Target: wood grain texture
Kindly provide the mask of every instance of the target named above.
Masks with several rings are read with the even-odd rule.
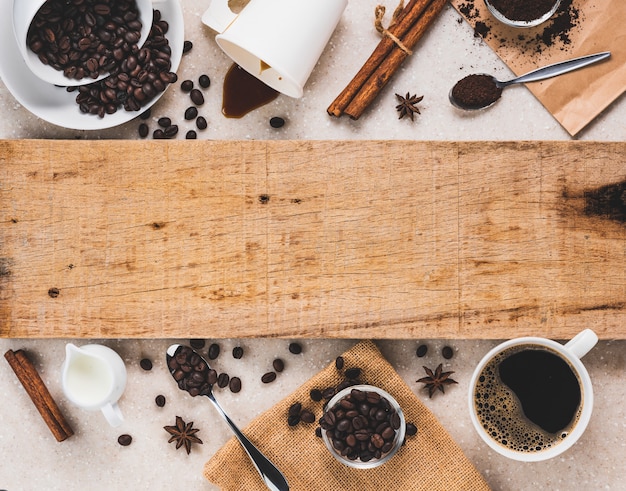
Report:
[[[593,190],[622,183],[626,178],[626,143],[578,142],[258,141],[0,141],[0,337],[242,337],[259,336],[373,338],[504,338],[533,334],[564,339],[589,326],[602,338],[626,338],[626,223],[615,214],[593,211],[588,202]]]

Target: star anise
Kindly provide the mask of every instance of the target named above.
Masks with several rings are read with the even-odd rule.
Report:
[[[411,96],[408,91],[404,97],[399,94],[395,94],[400,104],[396,105],[396,109],[399,113],[399,119],[402,119],[403,117],[408,115],[413,122],[415,113],[420,114],[419,110],[415,105],[423,100],[423,96],[418,97],[415,95]]]
[[[437,389],[444,393],[446,393],[444,389],[445,385],[456,384],[457,382],[449,377],[454,371],[442,372],[442,364],[439,365],[433,374],[433,371],[425,366],[423,368],[428,376],[419,379],[417,382],[424,383],[426,388],[429,390],[429,397],[431,398]]]
[[[197,443],[202,444],[203,442],[195,434],[200,430],[193,427],[193,422],[187,423],[179,416],[176,416],[176,422],[175,426],[164,426],[164,428],[171,436],[167,443],[170,443],[176,440],[176,450],[184,446],[188,455],[191,450],[192,443]]]

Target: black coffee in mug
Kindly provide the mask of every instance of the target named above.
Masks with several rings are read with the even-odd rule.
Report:
[[[475,411],[480,423],[488,434],[496,441],[505,447],[517,452],[538,452],[557,445],[566,438],[578,421],[582,408],[582,396],[581,383],[571,364],[557,352],[545,346],[527,344],[513,346],[499,353],[485,366],[477,380],[474,392]]]

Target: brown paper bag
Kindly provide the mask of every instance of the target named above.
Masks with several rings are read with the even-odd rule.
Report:
[[[243,431],[257,446],[285,475],[292,491],[378,491],[382,490],[467,491],[487,491],[489,486],[439,422],[394,370],[371,341],[362,341],[344,354],[345,368],[358,367],[362,369],[362,380],[385,390],[397,399],[405,414],[405,419],[418,427],[418,434],[406,438],[406,443],[390,461],[375,469],[352,469],[336,461],[327,450],[321,438],[315,436],[315,424],[301,424],[290,428],[287,423],[288,408],[295,402],[300,402],[320,417],[322,413],[322,404],[311,401],[309,394],[311,389],[335,386],[343,379],[333,363],[323,370],[290,395],[250,423]],[[224,490],[263,490],[267,489],[237,441],[233,437],[205,464],[204,477]]]
[[[517,76],[549,64],[603,51],[612,51],[610,59],[574,72],[540,82],[528,83],[527,87],[567,131],[573,136],[578,133],[626,90],[626,0],[562,0],[559,10],[551,20],[538,27],[527,29],[520,29],[505,26],[492,17],[482,0],[450,0],[452,4]],[[563,37],[553,36],[548,43],[530,41],[543,35],[548,39],[549,30],[569,21],[574,25],[564,31]]]

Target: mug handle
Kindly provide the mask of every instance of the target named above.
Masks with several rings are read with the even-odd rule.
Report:
[[[598,342],[598,338],[594,331],[590,329],[585,329],[578,334],[563,346],[579,359],[585,356]]]
[[[109,403],[101,408],[101,410],[107,421],[112,427],[116,427],[121,425],[123,423],[124,419],[123,415],[117,403]]]
[[[231,10],[228,3],[228,0],[211,0],[208,8],[202,16],[202,22],[206,25],[220,34],[224,32],[237,17],[238,15]]]

